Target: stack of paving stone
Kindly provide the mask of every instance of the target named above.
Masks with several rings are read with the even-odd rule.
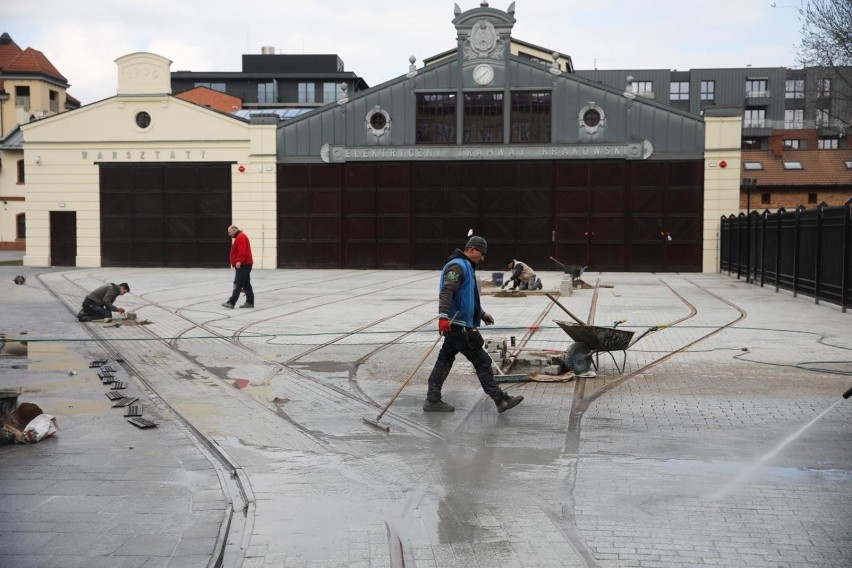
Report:
[[[102,383],[110,388],[106,395],[112,402],[112,408],[124,408],[124,417],[132,424],[140,428],[146,428],[155,427],[156,423],[142,417],[143,412],[141,404],[138,404],[138,397],[134,397],[126,396],[122,391],[127,388],[127,382],[117,379],[115,375],[116,369],[109,365],[107,360],[95,360],[90,363],[89,367],[93,369],[97,369],[97,374]]]

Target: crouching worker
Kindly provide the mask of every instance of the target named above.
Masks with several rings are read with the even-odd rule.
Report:
[[[505,288],[507,284],[512,284],[512,290],[518,288],[522,290],[539,290],[543,288],[543,284],[534,271],[530,266],[520,261],[512,259],[506,259],[505,264],[506,270],[511,272],[509,277],[502,287]]]
[[[494,323],[494,319],[481,308],[478,284],[475,273],[475,267],[484,260],[487,247],[486,239],[475,235],[468,240],[464,251],[456,249],[442,271],[439,292],[439,331],[445,338],[428,381],[427,398],[422,409],[427,412],[454,412],[454,406],[443,401],[441,395],[442,386],[451,371],[456,354],[461,353],[472,363],[483,390],[494,402],[500,414],[512,408],[523,400],[523,396],[508,396],[495,382],[492,369],[492,360],[483,347],[484,341],[478,329],[482,321],[489,325]]]
[[[123,307],[115,306],[114,302],[118,296],[123,295],[130,291],[128,283],[122,283],[118,285],[111,283],[102,286],[96,289],[86,296],[82,304],[82,308],[77,315],[78,320],[82,322],[106,319],[111,319],[113,311],[124,314],[125,310]]]

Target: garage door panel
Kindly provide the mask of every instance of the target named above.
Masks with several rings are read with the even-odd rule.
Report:
[[[414,190],[412,197],[412,203],[414,214],[444,214],[448,209],[448,205],[446,192],[442,190],[437,191],[433,190]]]
[[[666,226],[673,239],[676,238],[681,241],[686,240],[700,241],[702,237],[702,226],[701,221],[693,217],[679,218],[681,217],[669,216],[667,220]]]
[[[169,215],[195,215],[198,203],[197,196],[193,193],[170,193],[165,195],[165,212]]]
[[[114,240],[101,244],[102,265],[106,267],[113,266],[126,266],[130,259],[132,259],[132,245],[129,240],[123,241]],[[120,259],[125,259],[123,263]]]
[[[377,263],[376,250],[376,246],[375,242],[356,242],[348,241],[346,245],[346,261],[345,266],[348,268],[363,269],[375,267]]]
[[[555,210],[557,215],[561,216],[567,213],[573,213],[585,215],[589,211],[590,203],[588,189],[561,189],[556,191],[555,200],[556,201]]]
[[[666,208],[668,213],[673,214],[694,214],[698,211],[701,211],[703,196],[699,189],[671,189],[666,196]]]
[[[310,261],[311,265],[321,268],[335,268],[341,266],[341,246],[339,242],[312,241],[310,248]]]
[[[165,248],[162,240],[150,241],[143,241],[135,240],[132,244],[132,257],[134,262],[134,266],[143,267],[160,267],[165,266]]]
[[[649,213],[658,214],[663,212],[663,192],[662,188],[647,188],[645,189],[634,189],[632,196],[632,210],[634,213],[645,214]]]
[[[344,222],[346,233],[345,233],[347,241],[352,240],[360,240],[369,239],[373,241],[376,239],[376,222],[375,218],[369,217],[347,217]]]
[[[277,188],[281,191],[286,191],[289,189],[295,189],[306,190],[310,185],[310,174],[308,165],[301,165],[279,164],[277,171]]]
[[[380,189],[403,189],[407,195],[410,182],[410,164],[387,164],[377,163],[376,180],[376,187]]]
[[[307,240],[310,238],[310,232],[309,219],[304,217],[279,217],[278,228],[278,234],[282,240],[302,239]]]
[[[459,212],[463,212],[467,214],[476,213],[479,211],[479,192],[474,190],[452,190],[448,192],[449,208],[447,212],[448,215],[454,215]]]
[[[572,218],[562,217],[557,220],[557,236],[559,240],[585,240],[586,238],[585,232],[587,227],[586,225],[587,221],[586,217],[580,217]]]
[[[329,189],[338,190],[340,186],[341,174],[340,165],[336,164],[330,165],[314,165],[310,166],[310,187],[317,189]]]
[[[518,232],[515,237],[519,241],[527,241],[534,240],[548,242],[552,239],[552,227],[550,217],[519,217],[517,222]]]
[[[162,193],[137,193],[132,196],[132,207],[134,216],[162,216],[164,212],[164,205]]]
[[[359,215],[367,213],[375,213],[376,209],[376,193],[373,189],[368,191],[362,190],[355,190],[347,189],[344,195],[344,207],[347,215]]]
[[[662,242],[652,243],[642,243],[634,242],[631,246],[631,270],[648,271],[661,271],[663,267],[664,250]]]
[[[165,266],[174,267],[180,267],[194,265],[198,264],[196,256],[197,248],[195,241],[191,242],[171,242],[165,249]]]
[[[168,218],[165,223],[166,230],[165,235],[166,240],[170,241],[174,241],[190,239],[194,242],[197,237],[196,218]]]
[[[205,216],[213,216],[230,217],[231,209],[231,194],[215,194],[211,195],[201,196],[198,202],[198,214]]]
[[[400,240],[408,240],[409,236],[410,224],[408,217],[377,217],[377,238],[381,240],[385,239]]]
[[[196,234],[198,241],[217,241],[226,243],[230,241],[227,236],[227,229],[231,223],[229,219],[224,217],[220,218],[214,218],[195,218]]]
[[[117,215],[124,215],[129,216],[133,209],[133,201],[129,198],[129,194],[119,193],[102,193],[100,201],[102,214]]]
[[[407,269],[409,266],[409,245],[406,241],[405,243],[383,243],[378,247],[377,256],[377,268],[382,269]]]
[[[279,242],[279,267],[302,268],[310,266],[309,257],[309,244],[305,241],[285,241]]]
[[[534,215],[549,214],[551,210],[551,195],[550,191],[539,190],[539,191],[523,190],[519,192],[519,200],[518,215]]]
[[[201,167],[197,167],[197,175],[198,185],[200,192],[205,194],[220,193],[227,194],[229,197],[231,193],[231,166],[222,164],[224,165],[216,165]]]
[[[631,166],[632,184],[633,188],[640,187],[664,187],[667,182],[668,163],[664,162],[654,162],[644,161],[642,162],[632,162]]]
[[[319,217],[315,216],[310,219],[311,235],[311,239],[328,240],[335,240],[339,241],[341,236],[341,217]]]
[[[622,188],[605,190],[601,189],[591,191],[591,211],[596,214],[605,213],[617,213],[624,214],[626,207],[626,191]]]
[[[376,211],[380,214],[409,214],[409,193],[407,189],[403,190],[379,190],[377,196]]]
[[[417,217],[412,220],[412,235],[415,241],[422,240],[432,240],[436,239],[443,240],[444,234],[444,218],[440,217]]]
[[[130,217],[102,217],[101,222],[101,229],[102,235],[110,235],[110,241],[132,241],[132,225]]]
[[[605,270],[624,270],[625,264],[625,246],[623,242],[608,243],[592,242],[589,246],[589,262],[593,263],[593,269],[598,271]]]
[[[518,210],[518,193],[516,190],[498,189],[485,189],[483,192],[483,215],[508,214],[516,214]]]
[[[587,188],[589,184],[589,165],[585,162],[565,162],[557,163],[556,168],[556,187],[559,189],[572,187],[577,188]]]
[[[102,194],[117,193],[125,194],[131,192],[134,187],[134,179],[132,169],[122,166],[112,166],[102,165],[100,168],[100,188]]]
[[[350,164],[345,170],[346,189],[375,189],[376,185],[376,168],[374,164],[363,165],[355,164]]]
[[[603,162],[592,162],[590,165],[590,186],[597,188],[624,188],[627,180],[625,175],[626,171],[626,167],[625,162],[609,161]]]
[[[487,240],[501,240],[514,242],[517,234],[517,219],[514,215],[510,217],[486,217],[482,219],[481,235],[487,235]]]
[[[662,218],[657,216],[649,216],[647,217],[633,217],[630,222],[632,238],[634,242],[648,240],[653,241],[663,239],[661,232],[664,230],[662,226]]]
[[[278,194],[278,204],[280,209],[290,214],[297,214],[306,215],[310,214],[311,208],[310,206],[311,202],[310,192],[307,190],[289,190]]]
[[[314,214],[334,214],[338,215],[341,213],[340,190],[318,190],[311,192],[311,212]]]

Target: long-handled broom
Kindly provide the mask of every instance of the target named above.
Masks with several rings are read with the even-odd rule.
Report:
[[[389,427],[379,423],[384,414],[400,394],[405,387],[415,375],[443,337],[440,333],[439,336],[419,362],[414,369],[400,386],[375,419],[371,419],[366,417],[362,418],[364,422],[387,432],[391,431]]]

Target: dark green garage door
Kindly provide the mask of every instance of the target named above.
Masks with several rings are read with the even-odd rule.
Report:
[[[101,266],[168,267],[221,267],[227,265],[230,242],[225,229],[231,224],[231,181],[230,164],[128,164],[100,166],[101,245]]]

